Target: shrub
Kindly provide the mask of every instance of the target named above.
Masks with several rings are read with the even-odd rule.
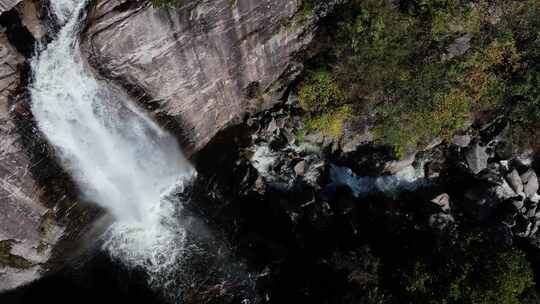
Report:
[[[538,88],[540,53],[540,2],[533,0],[522,1],[482,0],[352,0],[339,9],[327,30],[333,35],[326,50],[312,69],[318,71],[309,76],[300,89],[300,101],[302,108],[310,114],[311,125],[329,125],[332,117],[343,104],[354,105],[348,118],[352,120],[358,117],[375,113],[377,120],[375,128],[376,141],[394,148],[398,156],[431,142],[434,138],[449,139],[458,130],[468,127],[476,112],[510,114],[514,135],[533,140],[539,132],[540,105]],[[474,33],[470,49],[463,55],[444,60],[449,45],[466,33]],[[502,11],[500,18],[494,23],[492,11]],[[526,145],[540,145],[529,141]]]
[[[20,256],[11,253],[12,248],[16,241],[12,240],[2,240],[0,243],[0,266],[5,267],[10,267],[18,269],[27,269],[32,267],[33,263]]]
[[[465,67],[460,69],[456,62],[444,63],[432,55],[438,41],[453,34],[468,30],[478,30],[480,19],[478,11],[462,4],[468,1],[447,1],[443,0],[421,1],[401,1],[399,7],[394,0],[368,0],[354,2],[344,14],[344,20],[338,22],[338,43],[334,50],[337,61],[333,70],[348,101],[368,103],[367,108],[375,109],[379,118],[375,133],[380,142],[393,147],[399,156],[437,137],[448,139],[457,130],[464,127],[470,119],[474,104],[480,95],[474,97],[472,89],[465,88],[465,82],[458,78],[470,80],[464,74],[470,71]],[[495,88],[499,80],[484,72],[480,88]],[[495,95],[494,90],[484,89],[481,96]]]
[[[325,136],[334,139],[340,139],[345,121],[351,117],[351,110],[349,106],[343,105],[344,97],[335,78],[330,72],[323,70],[311,72],[306,80],[300,86],[298,95],[300,107],[306,112],[304,122],[307,130],[301,130],[302,135],[307,131],[315,131],[319,132]]]
[[[312,113],[321,113],[327,110],[329,107],[341,105],[343,101],[343,96],[335,78],[327,71],[321,71],[323,70],[311,73],[308,78],[300,87],[298,96],[300,105],[305,111]]]
[[[336,77],[346,90],[347,97],[353,101],[357,101],[360,97],[375,102],[384,92],[385,88],[391,86],[397,78],[408,78],[411,73],[410,67],[404,63],[412,59],[416,51],[420,48],[421,40],[417,39],[419,29],[416,25],[414,19],[400,13],[394,1],[384,0],[369,0],[367,1],[354,1],[352,6],[346,14],[346,19],[338,23],[337,36],[337,44],[334,51],[337,62],[334,70]]]
[[[493,244],[479,234],[469,234],[460,239],[457,244],[450,244],[445,247],[437,249],[436,254],[419,258],[409,270],[404,272],[403,279],[403,287],[404,295],[415,303],[474,304],[519,304],[521,295],[534,286],[532,269],[523,252],[515,248],[504,248],[499,244]]]
[[[344,105],[339,108],[328,111],[318,115],[308,117],[305,121],[306,129],[309,131],[318,131],[326,137],[331,138],[336,140],[340,138],[343,132],[343,128],[346,121],[352,117],[351,110],[348,105]]]
[[[540,151],[540,81],[540,68],[537,67],[540,60],[540,3],[532,0],[521,3],[514,3],[509,18],[514,22],[508,22],[508,27],[507,31],[511,32],[516,42],[516,47],[520,62],[513,71],[511,81],[509,85],[511,92],[511,96],[510,113],[509,118],[512,124],[512,131],[517,144],[523,148],[533,148],[537,151]]]
[[[431,105],[426,105],[419,109],[405,110],[401,107],[393,108],[389,105],[390,112],[386,112],[383,121],[375,130],[377,136],[383,144],[393,146],[395,152],[398,157],[402,157],[407,153],[409,148],[413,148],[421,144],[426,144],[431,140],[436,137],[447,140],[451,138],[455,131],[464,128],[470,119],[470,103],[468,97],[461,91],[457,90],[453,90],[448,93],[434,96]]]
[[[533,286],[533,276],[531,267],[526,258],[524,253],[518,250],[500,252],[496,254],[490,259],[475,262],[484,264],[478,264],[474,270],[462,283],[459,288],[461,292],[457,294],[456,300],[463,301],[464,303],[491,304],[505,303],[506,304],[520,304],[519,298],[524,291]]]

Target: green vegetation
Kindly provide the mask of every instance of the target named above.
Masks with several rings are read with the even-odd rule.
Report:
[[[495,304],[499,303],[512,304],[519,304],[521,295],[527,290],[534,286],[532,269],[523,252],[515,248],[507,249],[491,244],[485,239],[477,235],[470,235],[451,247],[444,248],[445,252],[440,251],[430,256],[423,257],[413,265],[410,270],[403,270],[403,283],[404,297],[409,299],[415,303],[434,303]]]
[[[394,214],[381,207],[382,214],[373,218],[379,211],[366,215],[364,219],[370,223],[365,227],[372,228],[362,240],[362,245],[353,251],[346,251],[340,254],[333,253],[326,261],[343,272],[350,281],[354,281],[353,295],[349,294],[344,297],[349,300],[335,303],[398,304],[406,303],[423,304],[521,304],[536,303],[539,298],[533,279],[533,269],[527,257],[535,258],[535,251],[528,251],[528,256],[520,248],[507,245],[491,231],[483,226],[468,225],[463,222],[442,231],[427,231],[421,228],[422,224],[415,216],[423,212],[419,210],[409,213],[411,219],[404,219],[402,211]]]
[[[510,126],[508,132],[519,148],[533,147],[540,151],[540,0],[464,0],[351,0],[330,17],[316,40],[318,55],[306,62],[308,69],[297,88],[305,128],[297,132],[297,139],[302,140],[307,133],[315,131],[335,140],[342,139],[346,124],[349,131],[356,121],[363,122],[363,117],[374,117],[372,128],[378,143],[392,147],[398,157],[425,145],[437,138],[448,141],[456,132],[469,128],[475,122],[488,122],[497,117],[504,119]],[[435,235],[418,231],[418,218],[410,228],[403,224],[391,234],[367,242],[376,252],[378,268],[364,271],[357,277],[369,279],[361,289],[358,303],[473,304],[499,304],[538,303],[539,296],[534,285],[532,268],[523,250],[493,241],[490,235],[480,233],[473,227],[457,227],[454,231]],[[369,255],[361,254],[357,265],[374,259]],[[391,220],[389,225],[381,224],[380,231],[394,224]]]
[[[341,7],[329,21],[326,30],[332,39],[321,43],[322,52],[310,63],[310,70],[299,88],[300,104],[307,114],[308,127],[319,131],[328,129],[326,125],[333,125],[332,138],[340,138],[338,125],[343,125],[343,120],[352,119],[376,112],[377,122],[374,127],[377,140],[382,144],[393,147],[398,157],[437,138],[449,140],[456,131],[467,128],[473,121],[476,113],[508,113],[517,138],[538,138],[538,130],[540,114],[540,101],[538,97],[540,29],[540,2],[532,0],[525,1],[451,0],[353,0]],[[346,115],[337,115],[344,105],[349,105]],[[530,146],[536,144],[529,140],[520,144]],[[335,115],[341,123],[330,123]]]
[[[328,71],[321,70],[311,73],[303,83],[299,90],[299,104],[306,113],[305,120],[305,124],[308,131],[319,131],[325,136],[338,140],[341,135],[344,123],[351,115],[351,110],[349,106],[343,104],[344,98],[336,80]]]
[[[317,131],[321,133],[325,136],[334,139],[339,139],[342,133],[343,128],[346,121],[352,116],[350,106],[345,105],[330,111],[326,111],[322,114],[305,119],[305,125],[308,130],[313,130]]]
[[[511,86],[512,94],[512,104],[510,117],[514,127],[514,132],[520,144],[533,147],[538,151],[540,148],[540,101],[539,97],[540,71],[539,65],[540,61],[540,3],[531,0],[520,3],[512,3],[512,10],[508,17],[507,30],[513,33],[516,41],[517,51],[520,56],[520,64],[513,75]]]
[[[0,242],[0,266],[9,267],[20,269],[26,269],[32,267],[33,265],[31,262],[17,255],[13,255],[11,252],[13,245],[16,242],[13,240],[4,240]]]
[[[41,240],[40,240],[36,249],[36,252],[41,255],[45,253],[46,253],[47,249],[49,248],[49,244]]]
[[[180,0],[151,0],[152,5],[157,8],[170,7],[178,6],[180,4]]]
[[[342,104],[343,96],[335,78],[327,71],[318,71],[311,74],[305,82],[301,85],[299,92],[299,98],[300,106],[306,111],[310,113],[317,113],[324,112],[327,107],[332,106],[338,106]]]

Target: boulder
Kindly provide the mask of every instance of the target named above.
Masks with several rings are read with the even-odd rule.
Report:
[[[524,203],[523,199],[519,199],[519,196],[518,198],[514,198],[509,200],[512,205],[518,210],[520,210],[524,207]]]
[[[456,145],[460,147],[466,147],[470,144],[472,139],[470,135],[466,134],[462,135],[454,135],[452,139],[452,144]]]
[[[413,153],[406,156],[399,160],[393,161],[391,161],[385,164],[384,172],[392,175],[402,171],[411,166],[414,162],[416,158],[416,153]]]
[[[294,167],[295,174],[298,176],[304,176],[306,172],[306,163],[303,159],[302,161],[298,162]]]
[[[535,217],[537,208],[536,206],[533,207],[527,210],[526,215],[525,213],[526,217],[532,218]]]
[[[437,213],[432,215],[431,215],[429,219],[429,226],[436,229],[442,230],[446,228],[450,225],[455,222],[455,220],[453,216],[449,214],[443,213]]]
[[[538,178],[535,172],[531,169],[521,175],[521,180],[523,183],[524,187],[524,191],[527,197],[530,198],[534,197],[537,193],[539,188],[539,185]]]
[[[500,200],[504,200],[517,197],[517,198],[522,199],[523,197],[518,195],[507,182],[504,178],[501,183],[501,184],[494,186],[492,190],[496,195],[496,197]]]
[[[469,168],[473,174],[477,174],[486,168],[488,163],[489,156],[486,151],[486,147],[482,146],[478,143],[475,143],[466,150],[465,158]]]
[[[520,237],[526,237],[530,236],[533,225],[526,217],[522,216],[518,216],[517,219],[516,224],[513,228],[513,231]]]
[[[506,175],[506,180],[515,192],[519,194],[519,193],[523,193],[524,189],[523,183],[521,179],[519,174],[516,169],[515,169]]]
[[[532,200],[530,201],[537,203],[537,204],[540,203],[540,195],[537,193],[528,199]]]
[[[327,163],[323,160],[317,160],[309,166],[307,171],[304,176],[304,181],[305,181],[310,185],[316,188],[320,187],[321,180],[324,176],[326,172],[327,167]]]
[[[538,231],[540,227],[540,225],[537,223],[533,223],[532,226],[531,233],[530,231],[530,236],[531,238],[535,236],[535,235]]]
[[[24,27],[30,31],[35,40],[40,41],[44,38],[47,33],[47,31],[41,19],[40,13],[41,13],[39,6],[43,6],[43,3],[39,3],[38,4],[39,0],[26,0],[28,1],[23,1],[17,5],[15,9],[17,10],[21,18],[21,22]]]
[[[457,57],[465,54],[470,48],[471,47],[470,42],[473,37],[473,33],[468,33],[458,38],[448,47],[447,52],[448,53],[443,56],[443,60],[449,60],[455,57]]]
[[[440,195],[431,200],[432,203],[440,207],[443,212],[449,212],[450,210],[450,197],[448,194],[444,193]]]
[[[341,140],[341,151],[344,153],[350,153],[356,151],[360,146],[368,144],[374,142],[374,135],[372,131],[367,129],[362,132],[352,134],[349,137],[348,134],[344,134],[343,138]]]
[[[531,150],[526,150],[516,156],[513,160],[514,164],[519,167],[528,167],[532,165],[534,158],[535,153]]]

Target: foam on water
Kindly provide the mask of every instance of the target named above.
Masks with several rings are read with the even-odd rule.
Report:
[[[422,171],[411,166],[407,167],[393,175],[388,175],[375,177],[367,176],[357,176],[350,168],[331,165],[330,170],[330,178],[333,184],[338,185],[348,186],[356,197],[361,197],[376,192],[384,193],[388,195],[392,195],[403,190],[414,190],[427,184]]]
[[[30,87],[32,99],[32,111],[40,129],[55,148],[62,165],[74,177],[80,188],[82,197],[105,208],[115,217],[116,221],[106,234],[105,249],[109,251],[112,257],[122,260],[127,266],[144,268],[148,273],[151,281],[162,281],[172,271],[172,267],[181,256],[184,242],[185,233],[175,216],[181,205],[172,194],[183,190],[184,184],[192,178],[195,172],[182,155],[175,138],[155,124],[144,112],[133,105],[122,91],[96,79],[89,71],[81,55],[78,38],[87,0],[51,0],[51,11],[63,26],[57,36],[32,62],[33,82]]]
[[[77,1],[67,0],[51,0],[50,2],[50,6],[51,12],[57,19],[61,24],[65,24],[69,18],[72,12],[73,13],[74,12],[77,4]]]

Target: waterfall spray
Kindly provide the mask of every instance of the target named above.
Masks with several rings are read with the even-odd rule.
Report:
[[[116,221],[106,234],[104,245],[113,258],[119,259],[128,266],[144,269],[149,275],[151,283],[164,284],[182,254],[185,234],[175,215],[180,205],[174,198],[174,191],[183,191],[183,184],[192,178],[194,171],[182,155],[175,138],[155,124],[145,113],[130,102],[128,97],[119,89],[97,80],[86,67],[79,46],[79,33],[87,1],[67,0],[52,0],[51,11],[62,26],[56,37],[32,62],[33,82],[30,88],[32,100],[32,111],[40,129],[54,147],[63,166],[74,178],[81,190],[82,197],[103,207],[115,217]]]

